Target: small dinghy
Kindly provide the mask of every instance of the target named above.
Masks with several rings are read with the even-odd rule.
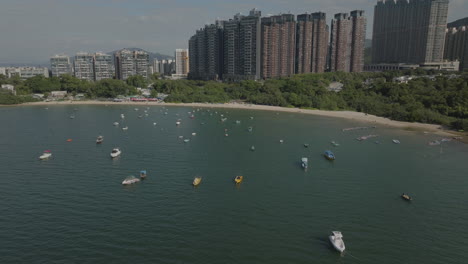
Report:
[[[401,196],[401,198],[407,201],[412,201],[412,198],[407,194],[403,193]]]
[[[198,177],[194,178],[192,185],[194,186],[198,186],[201,182],[202,178],[201,177]]]
[[[96,140],[96,144],[101,144],[102,143],[104,139],[103,136],[98,136]]]
[[[243,176],[236,176],[234,180],[236,184],[240,184],[242,182],[243,178]]]
[[[345,249],[345,245],[343,239],[342,239],[343,237],[340,231],[332,231],[332,235],[329,236],[329,239],[334,248],[338,251],[342,253]]]

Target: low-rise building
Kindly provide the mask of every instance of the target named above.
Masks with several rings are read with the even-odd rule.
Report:
[[[3,84],[2,86],[1,84],[1,88],[4,90],[7,90],[11,92],[12,94],[16,95],[16,91],[14,86],[9,84]]]
[[[56,98],[65,98],[67,95],[68,94],[67,91],[52,91],[50,95],[51,97]]]

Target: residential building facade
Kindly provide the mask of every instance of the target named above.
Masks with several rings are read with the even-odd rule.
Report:
[[[466,26],[454,27],[448,28],[446,31],[446,36],[444,58],[445,60],[454,61],[460,61],[460,70],[468,70],[468,20]]]
[[[261,19],[261,30],[262,36],[261,49],[261,77],[265,79],[286,76],[290,76],[294,74],[295,42],[295,29],[296,25],[294,15],[288,14],[283,15],[267,17]]]
[[[422,63],[441,62],[443,57],[449,0],[420,0],[416,1],[400,0],[379,0],[375,7],[374,18],[372,48],[372,63]]]
[[[94,78],[95,81],[99,81],[103,79],[112,79],[114,75],[114,67],[112,57],[111,55],[103,53],[95,53],[93,58]]]
[[[125,49],[115,52],[115,66],[116,78],[121,80],[125,80],[129,77],[133,75],[139,75],[145,78],[149,78],[149,55],[147,52],[140,50],[133,51]]]
[[[70,58],[68,56],[64,55],[56,55],[50,58],[51,69],[51,72],[53,77],[59,77],[60,75],[67,74],[72,74],[72,66],[70,62]]]
[[[327,67],[327,56],[328,50],[329,30],[326,21],[326,14],[321,12],[310,14],[302,14],[297,16],[296,47],[296,53],[295,72],[299,74],[306,73],[320,73],[325,71]]]
[[[74,69],[74,73],[76,78],[83,80],[93,81],[94,79],[94,56],[93,54],[85,53],[77,53],[74,58],[74,63],[73,61]]]
[[[189,71],[189,60],[188,49],[176,49],[175,56],[176,70],[176,74],[179,75],[187,75]]]
[[[364,65],[364,48],[366,29],[366,19],[362,10],[351,11],[351,15],[344,13],[336,14],[331,24],[330,60],[329,64],[330,66],[330,71],[357,72],[363,71]]]

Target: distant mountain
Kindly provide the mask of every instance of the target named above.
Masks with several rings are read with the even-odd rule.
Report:
[[[148,51],[138,48],[125,48],[125,49],[133,51],[144,51],[148,53],[149,55],[149,59],[151,64],[154,60],[155,59],[162,60],[166,60],[170,59],[173,60],[174,58],[173,56],[165,55],[164,54],[148,52]],[[116,50],[114,51],[106,53],[109,54],[113,55],[120,50]]]
[[[452,23],[448,23],[448,26],[449,28],[454,27],[468,26],[468,17],[464,18],[463,18],[453,22]]]

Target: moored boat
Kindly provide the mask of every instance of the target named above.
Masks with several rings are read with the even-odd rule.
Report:
[[[309,147],[309,144],[304,144],[304,147],[307,148]]]
[[[102,137],[104,136],[98,136],[96,140],[96,144],[101,144],[102,143],[104,138]]]
[[[340,146],[340,144],[334,141],[331,141],[331,144],[336,147]]]
[[[238,184],[242,182],[243,180],[243,176],[236,176],[234,180],[236,184]]]
[[[251,146],[250,150],[253,151],[255,151],[255,146]]]
[[[128,176],[130,177],[125,178],[123,182],[121,183],[124,185],[130,185],[135,183],[140,182],[140,179],[137,178],[133,176]]]
[[[331,243],[336,250],[340,252],[343,252],[345,249],[345,245],[343,239],[342,239],[343,237],[340,231],[332,231],[332,235],[329,236],[329,239]]]
[[[114,122],[113,124],[114,126],[118,126],[120,124],[118,122]]]
[[[301,162],[301,164],[302,168],[307,169],[308,167],[308,158],[304,157],[302,157]]]
[[[201,182],[202,178],[200,177],[195,177],[192,184],[194,186],[198,186]]]
[[[146,170],[142,170],[141,172],[140,170],[140,177],[141,179],[145,179],[147,177],[147,173]]]
[[[412,198],[407,194],[403,193],[401,196],[401,198],[407,201],[412,201]]]
[[[113,158],[115,158],[121,155],[121,150],[118,148],[114,148],[111,153],[110,156]]]
[[[128,130],[128,126],[124,127],[121,129],[125,131]]]
[[[41,160],[45,160],[51,157],[52,155],[52,154],[50,150],[45,150],[41,156],[38,158]]]
[[[393,139],[392,142],[396,144],[400,144],[400,141],[396,139]]]
[[[334,153],[329,150],[327,150],[327,152],[326,150],[324,154],[325,158],[327,158],[329,160],[335,160],[335,156]]]

